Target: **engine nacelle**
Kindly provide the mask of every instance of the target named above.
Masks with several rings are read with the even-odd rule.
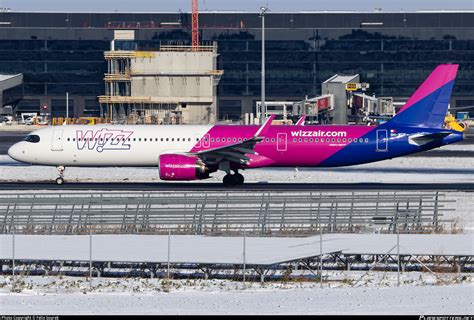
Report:
[[[165,180],[179,180],[184,181],[204,179],[209,177],[209,170],[199,157],[195,156],[188,156],[177,154],[164,154],[159,156],[159,173],[160,179]]]

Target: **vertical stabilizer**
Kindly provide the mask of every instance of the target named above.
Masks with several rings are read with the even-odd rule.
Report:
[[[421,85],[402,108],[389,123],[393,125],[421,127],[438,128],[442,128],[447,111],[458,68],[458,64],[444,64],[436,67],[434,71],[429,76]]]

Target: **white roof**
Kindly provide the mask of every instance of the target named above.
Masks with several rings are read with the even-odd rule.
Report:
[[[4,75],[0,74],[0,91],[3,91],[16,86],[20,85],[23,81],[23,76],[20,72],[20,74],[12,75]]]
[[[0,74],[0,82],[3,81],[15,78],[16,77],[22,76],[20,75],[22,74],[8,75]]]
[[[349,83],[359,76],[358,74],[354,75],[350,75],[344,76],[336,74],[336,75],[333,76],[325,81],[323,82],[326,83]]]
[[[92,260],[97,261],[142,262],[167,262],[168,237],[159,235],[92,235]],[[177,235],[171,237],[171,250],[170,263],[194,263],[209,264],[213,263],[232,264],[241,264],[243,260],[243,237],[218,237]],[[89,235],[15,235],[15,258],[23,260],[66,260],[89,261]],[[320,255],[319,235],[305,238],[260,237],[246,237],[246,263],[266,265],[296,260]],[[400,253],[406,255],[459,255],[470,256],[474,255],[474,234],[458,235],[431,234],[427,235],[401,234],[400,239]],[[350,254],[386,254],[396,243],[396,234],[328,234],[323,236],[323,254],[338,252]],[[12,259],[12,235],[0,235],[0,259]]]

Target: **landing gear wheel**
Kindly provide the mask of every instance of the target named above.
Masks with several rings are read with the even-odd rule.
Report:
[[[230,174],[226,174],[223,179],[223,182],[224,186],[234,186],[241,185],[244,183],[244,179],[243,175],[237,173],[237,174],[232,175]]]
[[[58,169],[59,176],[55,181],[57,185],[61,185],[64,184],[64,175],[65,167],[63,166],[57,166],[57,171]]]
[[[230,174],[226,174],[223,179],[223,182],[224,186],[228,187],[230,186],[234,186],[235,184],[233,176]]]
[[[234,176],[235,180],[237,185],[242,185],[244,182],[244,176],[242,174],[236,173]]]

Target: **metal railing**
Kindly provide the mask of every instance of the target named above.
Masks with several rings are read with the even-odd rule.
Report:
[[[443,213],[449,210],[444,207],[444,203],[453,201],[444,199],[444,194],[437,192],[412,193],[396,192],[244,192],[240,191],[218,192],[179,192],[93,192],[79,193],[63,192],[56,194],[49,192],[41,192],[33,194],[19,193],[0,194],[0,233],[66,234],[105,233],[131,233],[162,234],[171,230],[175,234],[230,234],[240,233],[244,228],[248,234],[261,235],[302,235],[315,233],[320,227],[326,232],[355,232],[378,229],[379,232],[392,233],[397,231],[407,233],[440,232],[449,221],[443,219]]]

